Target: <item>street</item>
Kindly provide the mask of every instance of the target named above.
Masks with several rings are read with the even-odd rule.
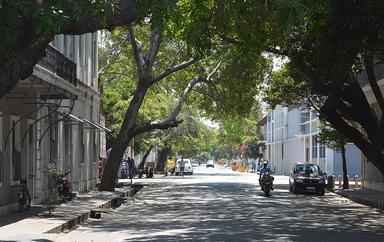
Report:
[[[61,234],[56,241],[189,241],[249,241],[253,240],[264,241],[382,241],[384,233],[384,220],[382,212],[353,202],[329,192],[325,196],[309,195],[295,195],[288,192],[288,178],[284,176],[275,176],[275,190],[269,198],[264,197],[256,183],[258,177],[254,174],[233,172],[223,168],[207,168],[202,166],[194,168],[194,175],[182,177],[169,176],[159,179],[141,179],[134,182],[142,182],[146,185],[137,196],[134,202],[130,202],[108,214],[103,214],[101,220],[91,220],[86,224],[66,234]]]

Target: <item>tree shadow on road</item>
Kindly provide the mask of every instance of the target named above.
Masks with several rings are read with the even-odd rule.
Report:
[[[294,195],[288,192],[288,185],[276,185],[275,190],[269,198],[264,197],[258,186],[252,184],[230,183],[200,183],[195,184],[155,184],[147,185],[145,189],[133,204],[129,203],[101,220],[93,222],[89,229],[94,232],[124,233],[126,241],[249,241],[253,240],[266,241],[382,241],[384,233],[384,221],[381,214],[373,209],[352,203],[342,199],[336,199],[334,194],[327,194],[323,196]]]

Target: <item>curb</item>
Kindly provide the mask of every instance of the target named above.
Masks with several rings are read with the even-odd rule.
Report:
[[[89,210],[88,211],[81,214],[56,227],[45,232],[43,233],[54,233],[56,234],[64,232],[65,230],[69,230],[73,228],[77,225],[82,223],[89,219],[91,211],[94,208],[89,208]],[[124,197],[131,197],[135,196],[135,194],[139,192],[143,186],[144,185],[138,184],[130,187],[130,189],[123,192],[120,192],[120,195],[111,198],[111,199],[95,208],[106,208],[117,207],[121,205],[121,200],[117,198]]]
[[[344,194],[339,192],[335,192],[336,194],[349,199],[357,203],[373,207],[379,209],[384,210],[384,202],[380,201],[375,201],[367,199],[366,199],[352,195],[348,194]]]

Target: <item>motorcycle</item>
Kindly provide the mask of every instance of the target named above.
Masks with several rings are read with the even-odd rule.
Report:
[[[58,195],[62,198],[63,202],[68,201],[70,201],[72,198],[72,186],[67,176],[70,173],[68,172],[64,174],[61,174],[57,181],[58,189]]]
[[[264,173],[261,178],[260,180],[260,184],[262,191],[264,191],[265,196],[268,197],[270,196],[270,193],[272,186],[273,179],[270,173]]]

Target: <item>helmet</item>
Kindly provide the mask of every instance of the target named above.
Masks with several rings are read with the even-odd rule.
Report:
[[[268,163],[269,162],[265,160],[261,163],[264,165],[267,165]]]

